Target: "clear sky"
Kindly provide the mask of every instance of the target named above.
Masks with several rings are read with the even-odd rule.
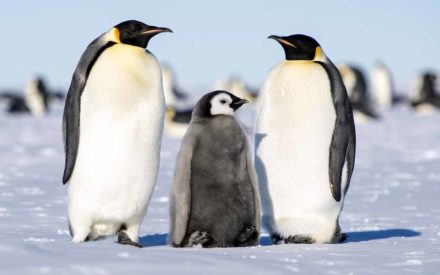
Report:
[[[214,82],[233,73],[239,74],[250,84],[259,85],[263,82],[269,70],[284,58],[282,48],[274,41],[265,38],[271,34],[284,35],[299,33],[308,34],[318,40],[326,53],[335,63],[348,62],[361,65],[368,71],[376,60],[382,60],[392,71],[399,86],[406,87],[415,73],[425,68],[440,69],[440,1],[368,1],[348,0],[326,1],[193,1],[127,1],[0,1],[1,50],[0,55],[0,87],[22,87],[32,75],[39,73],[45,76],[51,86],[68,88],[72,74],[82,52],[93,39],[121,21],[129,19],[137,19],[151,25],[170,27],[174,34],[161,34],[151,40],[149,48],[160,60],[173,66],[184,89],[210,89]]]

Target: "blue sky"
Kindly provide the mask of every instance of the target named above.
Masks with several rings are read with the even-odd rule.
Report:
[[[173,34],[161,34],[150,42],[149,48],[159,59],[173,66],[184,89],[195,90],[209,90],[214,82],[233,73],[238,73],[252,85],[261,85],[270,69],[284,58],[283,49],[272,40],[266,39],[270,34],[286,35],[302,33],[315,37],[332,60],[337,63],[348,62],[361,65],[368,71],[377,59],[385,62],[393,72],[399,86],[406,87],[416,72],[427,68],[440,69],[440,1],[359,1],[355,0],[319,1],[158,1],[54,1],[0,1],[1,50],[0,55],[0,87],[22,87],[32,75],[39,73],[46,76],[51,86],[68,88],[74,68],[87,45],[96,37],[121,21],[129,19],[136,19],[152,25],[165,26],[174,30]]]

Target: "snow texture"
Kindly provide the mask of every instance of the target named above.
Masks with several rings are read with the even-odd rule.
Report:
[[[430,274],[440,274],[440,114],[429,116],[418,116],[404,106],[389,112],[382,121],[357,125],[358,146],[355,170],[341,217],[341,227],[348,237],[345,243],[329,245],[305,245],[297,244],[271,246],[268,235],[263,233],[260,246],[248,248],[206,249],[199,248],[177,249],[167,245],[169,195],[176,155],[180,144],[180,140],[164,136],[159,177],[149,209],[140,231],[143,249],[115,244],[114,238],[79,244],[71,244],[66,221],[67,189],[61,182],[64,160],[61,138],[61,105],[45,118],[0,114],[0,274],[211,274],[403,274],[407,273]],[[239,114],[245,126],[252,127],[253,109],[245,105]]]

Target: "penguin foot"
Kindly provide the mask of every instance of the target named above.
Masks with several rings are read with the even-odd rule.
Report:
[[[286,238],[284,238],[278,234],[274,234],[273,236],[272,234],[272,242],[275,244],[287,244],[298,243],[311,244],[315,243],[315,240],[312,238],[307,236],[301,235],[297,235],[289,236]]]
[[[188,241],[186,247],[202,246],[211,240],[211,237],[209,233],[204,231],[202,232],[198,231],[194,231],[190,236],[188,239]]]
[[[331,243],[340,243],[344,242],[347,238],[348,237],[347,234],[343,233],[340,233],[336,235],[332,238]]]
[[[258,242],[256,242],[258,236],[258,232],[255,226],[251,226],[246,228],[245,228],[238,236],[236,240],[236,245],[239,246],[245,246],[254,245]]]
[[[331,239],[331,243],[339,243],[344,242],[347,238],[347,236],[344,232],[343,234],[341,228],[338,223],[333,238]]]
[[[144,247],[142,245],[136,242],[134,242],[128,237],[127,233],[123,231],[119,231],[118,236],[118,243],[124,245],[130,245],[140,248]]]
[[[299,235],[293,235],[295,236],[290,236],[286,239],[286,243],[298,243],[311,244],[315,242],[313,238],[305,236]]]

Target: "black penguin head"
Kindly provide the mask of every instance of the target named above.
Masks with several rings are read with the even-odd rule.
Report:
[[[140,47],[142,48],[146,48],[150,39],[156,35],[163,32],[172,32],[170,29],[161,27],[150,26],[146,24],[139,21],[133,20],[129,20],[121,23],[115,26],[112,30],[114,36],[116,41],[122,43]]]
[[[299,34],[288,36],[282,36],[272,35],[267,38],[273,39],[280,43],[283,48],[285,52],[286,60],[314,60],[318,59],[323,55],[322,50],[319,44],[316,40],[311,37],[305,35]]]
[[[240,98],[227,91],[218,90],[206,94],[201,98],[194,108],[193,117],[196,116],[202,118],[211,118],[218,115],[233,115],[235,111],[239,108],[244,104],[249,102],[248,100]]]

